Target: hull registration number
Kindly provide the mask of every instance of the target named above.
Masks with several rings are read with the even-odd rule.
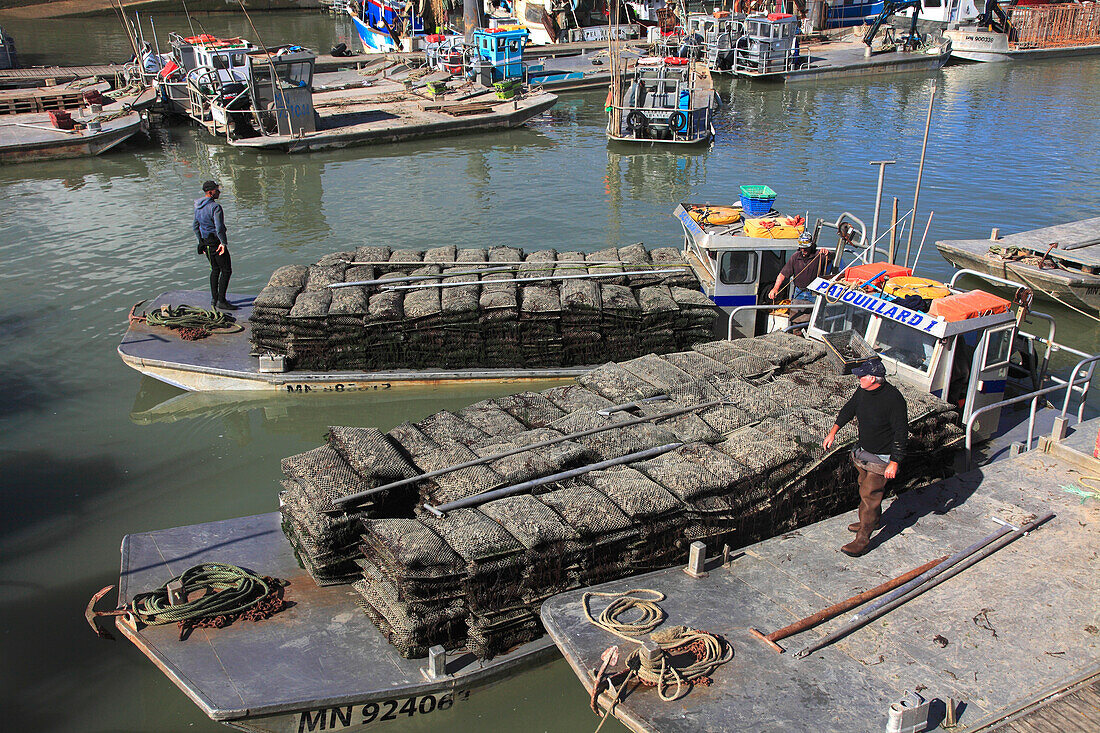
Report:
[[[468,699],[469,691],[460,691],[438,695],[426,695],[372,702],[361,705],[353,705],[300,712],[298,733],[310,733],[314,731],[326,731],[356,728],[398,719],[430,714],[434,712],[448,710],[457,702],[462,702]]]

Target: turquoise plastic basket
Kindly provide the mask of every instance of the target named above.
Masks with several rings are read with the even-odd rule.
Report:
[[[743,212],[750,216],[760,216],[766,214],[770,211],[777,196],[776,192],[766,185],[749,185],[740,187],[740,199]]]

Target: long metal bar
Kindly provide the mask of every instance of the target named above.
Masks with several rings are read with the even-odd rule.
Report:
[[[603,409],[597,410],[597,414],[604,416],[608,416],[613,413],[633,409],[642,405],[670,400],[672,398],[667,394],[656,395],[656,396],[639,400],[619,404]]]
[[[638,275],[663,274],[682,272],[681,268],[673,269],[646,270],[589,274],[565,275],[556,276],[552,275],[523,278],[516,278],[493,280],[493,284],[534,282],[594,278],[605,278]],[[390,291],[435,288],[460,287],[474,284],[467,282],[458,283],[429,283],[398,286],[383,288]],[[437,277],[445,277],[441,275]]]
[[[942,556],[864,592],[830,606],[778,630],[765,635],[755,629],[750,629],[750,633],[767,643],[780,653],[784,651],[776,642],[804,631],[896,588],[906,583],[948,559],[948,556]]]
[[[934,210],[930,210],[929,216],[926,225],[923,236],[913,261],[912,267],[915,271],[916,268],[929,232],[931,222],[934,215]]]
[[[924,133],[921,156],[914,195],[914,200],[912,208],[914,223],[916,214],[924,166],[934,100],[937,89],[937,83],[933,78]],[[904,266],[909,267],[909,257],[914,227],[910,225],[906,246]]]
[[[795,310],[808,310],[813,308],[815,304],[809,304],[805,305],[792,303],[785,305],[774,304],[768,305],[750,305],[738,306],[732,309],[729,316],[727,331],[727,340],[733,340],[733,325],[737,314],[743,311],[770,310],[784,309]]]
[[[513,495],[547,484],[568,479],[594,471],[612,467],[626,463],[643,460],[661,455],[682,446],[684,443],[677,442],[663,445],[611,459],[508,486],[490,490],[457,500],[436,506],[424,504],[424,508],[437,516],[444,516],[447,512],[466,507],[478,505],[495,499]]]
[[[870,161],[869,165],[878,165],[879,169],[875,205],[872,228],[872,241],[877,241],[877,236],[881,205],[885,171],[886,165],[895,164],[897,161]]]
[[[519,447],[428,472],[353,494],[334,500],[334,504],[342,508],[356,504],[373,495],[466,468],[475,466],[528,451],[553,445],[570,440],[578,439],[606,431],[669,418],[721,404],[722,400],[712,400],[698,405],[676,409],[655,415],[614,422],[608,425],[577,432]]]
[[[654,267],[664,267],[671,266],[686,267],[690,264],[686,262],[673,262],[651,263],[629,262],[618,260],[575,260],[536,262],[517,260],[490,261],[482,263],[474,262],[462,262],[454,260],[426,261],[409,261],[369,260],[365,261],[345,260],[335,260],[351,266],[364,266],[368,265],[379,266],[410,267],[418,267],[430,265],[451,266],[463,265],[472,266],[482,264],[488,266],[519,265],[565,265],[588,266],[620,266],[643,267],[649,264]]]
[[[488,274],[511,271],[516,267],[504,266],[436,275],[423,275],[355,281],[329,284],[327,287],[331,289],[359,286],[366,286],[382,284],[391,284],[405,282],[417,282],[425,280],[435,280],[444,277],[455,277],[459,276]]]
[[[797,653],[796,657],[803,658],[841,638],[954,576],[1020,537],[1030,532],[1054,516],[1054,512],[1048,512],[1023,527],[1015,529],[1005,526],[992,542],[984,542],[983,548],[970,553],[959,561],[952,564],[950,559],[941,565],[949,564],[950,566],[942,569],[938,566],[924,575],[933,574],[925,582],[915,585],[908,592],[880,605],[873,609],[868,609],[853,617],[845,626]]]

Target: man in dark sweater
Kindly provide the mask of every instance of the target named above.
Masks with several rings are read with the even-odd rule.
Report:
[[[193,229],[198,240],[198,253],[207,255],[211,267],[210,284],[212,298],[211,305],[222,310],[234,310],[238,308],[225,300],[232,269],[223,210],[217,200],[220,196],[220,185],[212,180],[204,183],[202,187],[204,195],[195,201]]]
[[[769,299],[775,300],[787,279],[793,279],[794,286],[792,300],[814,303],[814,297],[807,288],[818,277],[825,277],[831,272],[828,252],[818,250],[812,234],[807,232],[799,237],[799,249],[783,267],[778,275],[774,284],[768,295]]]
[[[876,359],[856,366],[851,372],[860,379],[860,386],[849,401],[841,408],[835,423],[823,441],[826,451],[831,447],[839,430],[855,416],[858,426],[858,443],[852,454],[852,460],[858,471],[860,502],[857,521],[847,528],[856,533],[855,539],[841,548],[844,553],[854,557],[866,553],[872,532],[878,528],[886,482],[896,477],[900,461],[904,458],[908,434],[907,403],[897,388],[885,381],[885,368],[881,360]]]

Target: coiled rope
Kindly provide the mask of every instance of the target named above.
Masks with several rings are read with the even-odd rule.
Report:
[[[589,622],[620,638],[640,644],[626,656],[627,676],[619,687],[608,711],[612,708],[631,677],[635,676],[644,684],[656,687],[659,696],[663,701],[670,702],[681,698],[693,684],[709,684],[711,672],[733,658],[733,648],[721,636],[680,625],[657,631],[653,630],[667,618],[666,612],[657,604],[667,596],[653,589],[633,589],[622,593],[606,592],[585,592],[582,597],[582,605]],[[643,658],[641,636],[646,634],[662,650],[655,660]],[[598,616],[593,616],[588,602],[593,596],[613,599]],[[674,659],[678,654],[691,653],[696,660],[685,665]],[[640,616],[632,621],[622,621],[620,616],[631,611],[640,611]],[[665,694],[674,684],[675,693]]]
[[[136,314],[136,309],[142,304],[139,302],[131,308],[128,319],[131,324],[135,322],[177,330],[183,340],[197,340],[211,335],[215,330],[227,333],[237,333],[243,331],[243,327],[231,316],[213,309],[208,310],[183,304],[178,306],[163,305],[147,313]]]
[[[206,626],[221,628],[240,618],[256,621],[268,618],[284,608],[282,593],[285,581],[259,575],[243,568],[223,563],[205,563],[192,567],[156,590],[136,595],[126,609],[147,626],[180,623],[182,640],[195,627]],[[181,597],[184,601],[173,605],[169,601],[168,585],[176,581],[182,584]]]
[[[582,603],[586,617],[593,624],[625,640],[641,643],[639,637],[651,632],[666,619],[666,614],[656,602],[665,600],[665,594],[652,589],[633,589],[621,593],[599,592],[585,592],[582,597]],[[593,597],[614,598],[596,619],[589,610],[589,599]],[[632,610],[640,611],[641,615],[638,619],[628,622],[621,621],[618,617]],[[650,598],[639,597],[632,594],[650,594]]]
[[[644,659],[639,646],[626,657],[626,666],[645,684],[655,686],[660,698],[667,702],[675,701],[684,695],[691,685],[698,683],[709,684],[711,674],[715,669],[733,658],[733,649],[723,638],[717,635],[683,626],[676,626],[650,634],[651,640],[657,643],[662,651],[657,662]],[[695,655],[695,661],[684,666],[678,666],[672,662],[673,653],[690,652]],[[675,694],[667,695],[666,691],[674,683],[676,687]]]

